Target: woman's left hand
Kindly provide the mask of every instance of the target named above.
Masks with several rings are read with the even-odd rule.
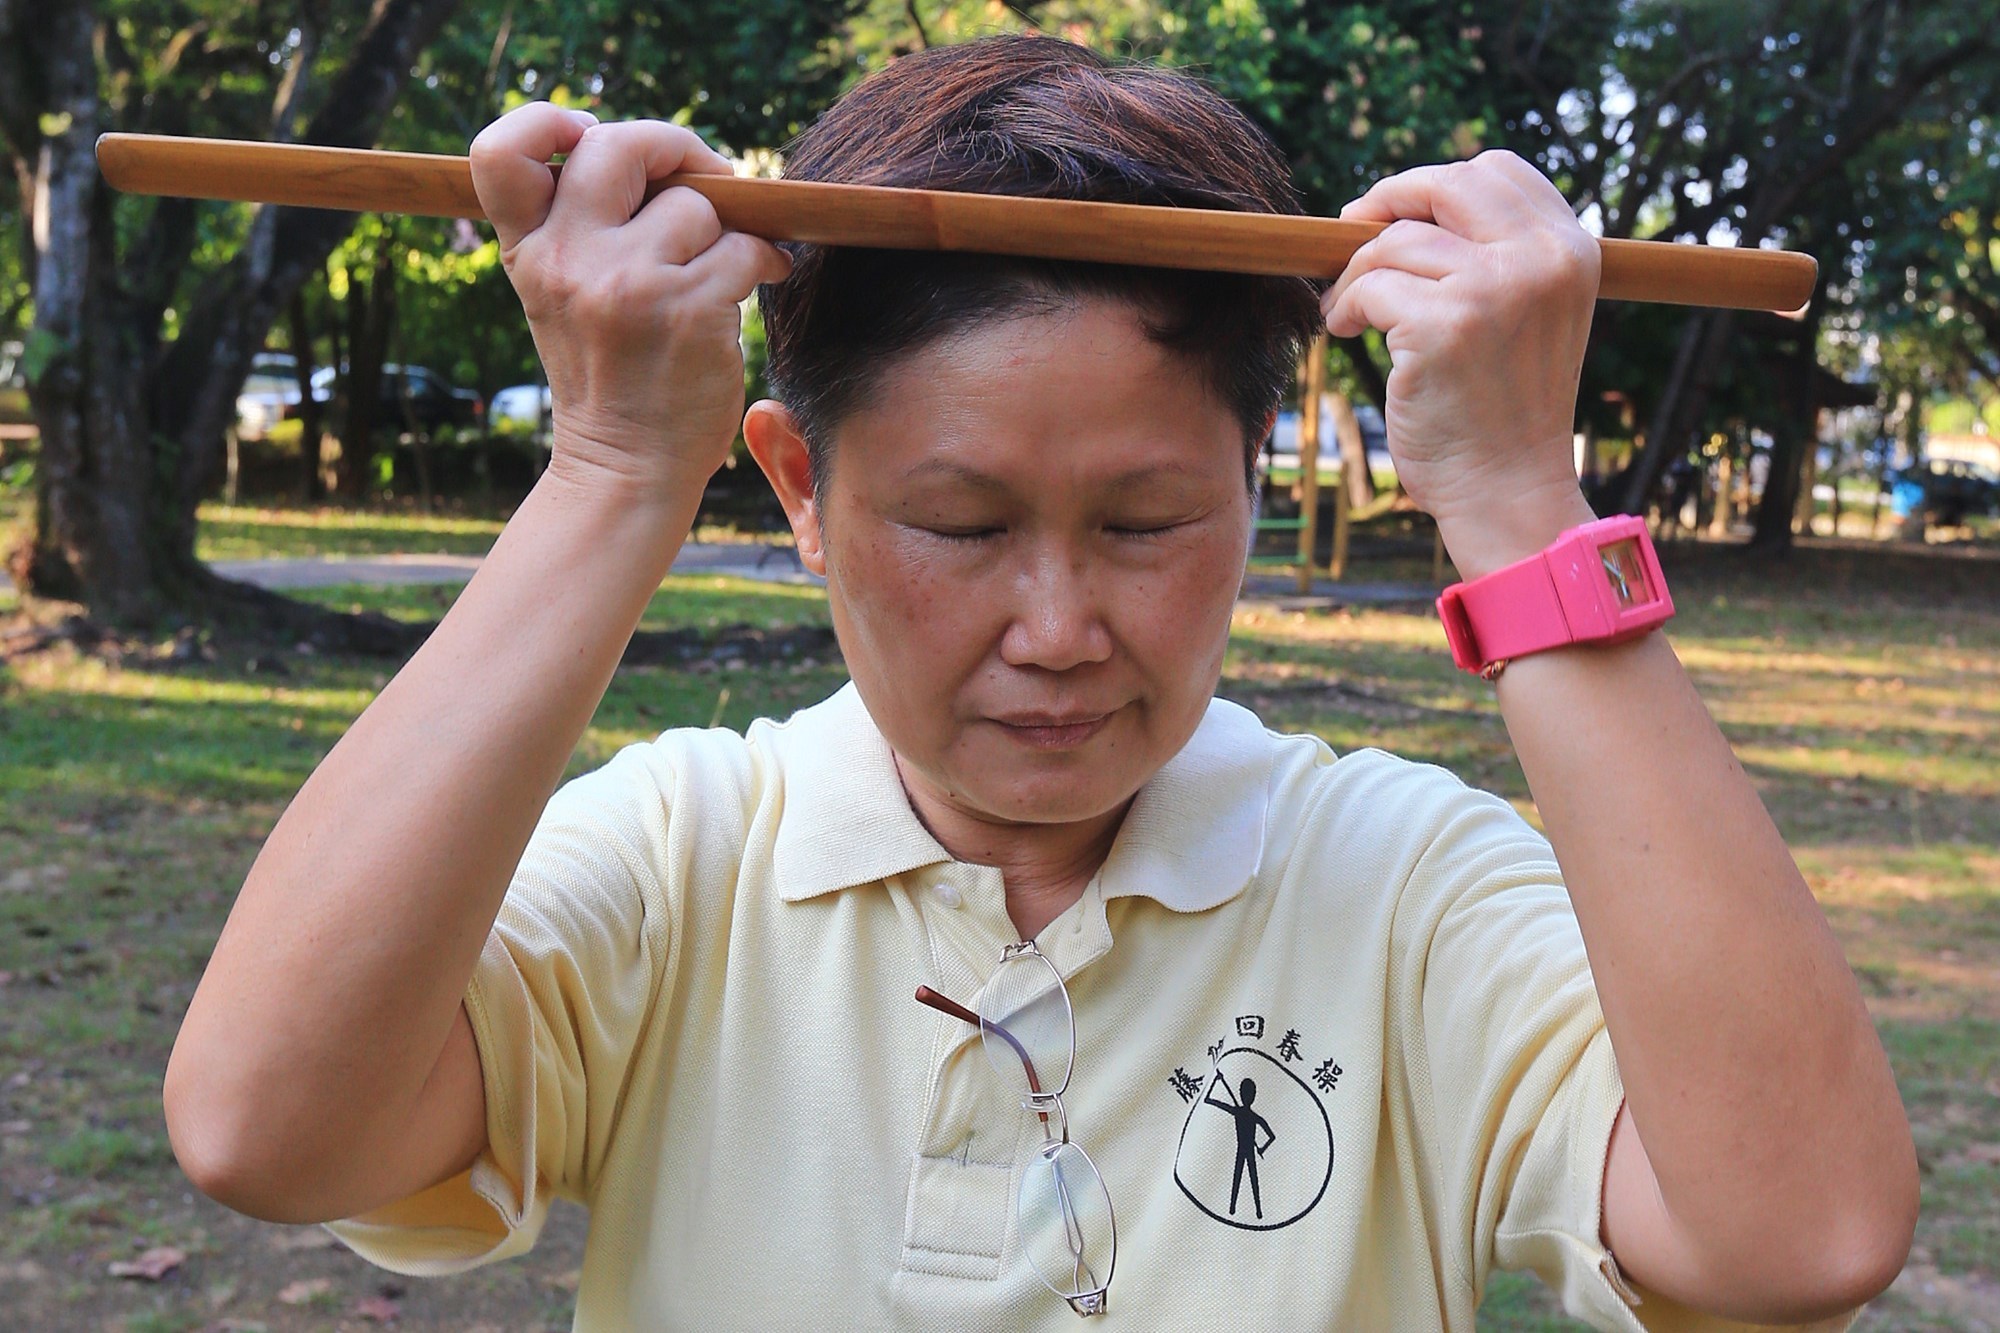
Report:
[[[1541,550],[1563,529],[1592,517],[1578,490],[1572,445],[1578,382],[1599,282],[1600,251],[1549,179],[1512,152],[1489,151],[1470,161],[1411,169],[1382,181],[1342,210],[1343,219],[1391,224],[1360,250],[1321,303],[1330,333],[1346,338],[1372,326],[1384,332],[1392,361],[1385,415],[1389,448],[1406,492],[1436,519],[1459,571],[1469,579]]]

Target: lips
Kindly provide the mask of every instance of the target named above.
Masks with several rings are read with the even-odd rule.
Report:
[[[1021,728],[1063,728],[1085,725],[1099,721],[1109,716],[1109,710],[1101,712],[1048,713],[1022,713],[995,717],[991,719],[1005,726]]]
[[[1117,710],[1104,712],[1022,712],[991,718],[1007,737],[1019,743],[1039,750],[1062,750],[1082,745],[1103,729]]]

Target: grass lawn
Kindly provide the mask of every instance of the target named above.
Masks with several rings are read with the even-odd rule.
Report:
[[[200,506],[197,555],[206,561],[390,554],[485,554],[501,530],[504,519],[468,515],[426,514],[412,507],[398,510],[360,509],[336,506],[272,509],[210,502]],[[703,542],[765,541],[769,538],[724,525],[704,523],[693,536]]]
[[[359,1263],[316,1230],[252,1223],[193,1196],[168,1157],[157,1099],[166,1052],[236,887],[286,800],[384,682],[390,665],[293,654],[153,671],[108,666],[59,651],[0,666],[0,1216],[0,1326],[153,1330],[357,1328],[392,1304],[406,1329],[567,1329],[583,1235],[581,1215],[564,1207],[528,1258],[444,1282],[404,1282]],[[1675,572],[1676,643],[1784,828],[1863,980],[1917,1126],[1926,1195],[1917,1251],[1903,1280],[1863,1318],[1865,1330],[2000,1327],[2000,568],[1915,592],[1908,577],[1835,577],[1813,552],[1774,584],[1712,560]],[[1411,609],[1294,613],[1244,606],[1222,688],[1281,727],[1316,731],[1339,749],[1371,744],[1445,765],[1530,809],[1488,688],[1451,670],[1434,617]],[[619,746],[676,725],[742,724],[818,700],[845,678],[837,661],[759,662],[714,654],[678,666],[622,669],[575,756],[572,772],[599,765]],[[204,553],[256,555],[402,550],[482,550],[492,533],[463,518],[305,523],[238,509],[214,514]],[[669,579],[647,613],[650,628],[825,624],[824,598],[809,588],[705,577]],[[1532,1279],[1505,1278],[1488,1293],[1482,1328],[1567,1329]],[[329,604],[432,619],[457,589],[340,587],[312,594]],[[185,1259],[159,1283],[110,1278],[106,1266],[156,1246],[176,1247]]]
[[[201,506],[197,554],[205,561],[316,556],[403,553],[442,554],[484,554],[503,527],[499,519],[332,507],[269,509],[211,503]]]

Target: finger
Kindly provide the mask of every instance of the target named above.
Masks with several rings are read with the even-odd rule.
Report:
[[[554,156],[571,151],[597,119],[588,112],[562,109],[544,101],[520,107],[488,125],[471,143],[470,157],[475,193],[505,248],[512,249],[547,220],[557,184],[547,165]]]
[[[1366,194],[1344,206],[1339,215],[1345,220],[1390,222],[1404,217],[1433,223],[1473,241],[1493,241],[1530,225],[1534,215],[1524,194],[1508,177],[1490,168],[1462,162],[1413,168],[1378,181]]]
[[[1481,263],[1478,245],[1430,223],[1404,219],[1392,223],[1382,232],[1358,249],[1333,286],[1321,297],[1322,312],[1330,312],[1352,283],[1368,272],[1389,268],[1432,279],[1442,279]]]
[[[656,256],[670,264],[684,265],[707,249],[723,236],[723,227],[711,202],[693,189],[678,185],[661,192],[646,204],[629,224],[620,229],[621,246],[629,253]]]
[[[1535,211],[1557,221],[1571,223],[1576,221],[1575,211],[1551,179],[1535,166],[1511,151],[1496,149],[1481,153],[1475,162],[1506,177],[1515,184]]]
[[[703,298],[742,303],[760,284],[781,282],[791,275],[792,262],[788,254],[768,241],[740,232],[725,232],[721,238],[684,267],[695,282],[695,291]]]
[[[1439,299],[1441,287],[1439,281],[1392,269],[1378,268],[1361,276],[1349,285],[1327,313],[1327,328],[1334,337],[1353,337],[1372,327],[1388,335]]]
[[[584,231],[620,226],[632,220],[644,205],[648,184],[681,170],[732,171],[727,161],[687,128],[654,120],[599,124],[583,135],[564,163],[561,184],[550,214],[551,224],[561,229]]]

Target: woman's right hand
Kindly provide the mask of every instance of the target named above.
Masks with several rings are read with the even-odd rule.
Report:
[[[739,305],[759,283],[782,280],[791,270],[790,258],[766,240],[723,229],[711,204],[693,189],[674,186],[646,202],[647,183],[678,171],[731,174],[730,164],[691,131],[661,121],[599,123],[589,114],[535,102],[508,113],[481,132],[470,148],[477,197],[498,233],[504,267],[523,304],[551,389],[554,434],[552,467],[587,485],[610,485],[649,499],[683,498],[698,491],[724,459],[740,423],[744,401]],[[558,182],[547,167],[556,154],[567,154]]]

